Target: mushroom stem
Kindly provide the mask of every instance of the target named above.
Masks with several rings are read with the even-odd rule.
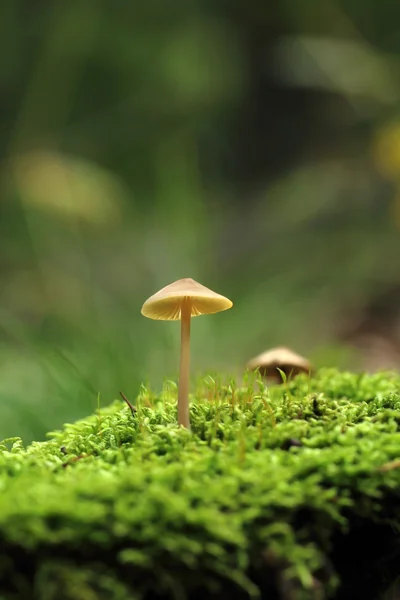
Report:
[[[181,307],[181,344],[180,367],[180,371],[178,395],[178,424],[190,429],[189,404],[188,393],[189,395],[189,382],[190,360],[190,335],[191,313],[192,303],[189,298],[185,298]]]

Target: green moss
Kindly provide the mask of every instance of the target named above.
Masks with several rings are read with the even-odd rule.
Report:
[[[177,428],[175,388],[170,383],[158,397],[142,388],[136,402],[136,415],[119,401],[89,418],[52,433],[49,441],[24,447],[19,439],[4,441],[0,447],[0,599],[71,600],[177,598],[285,598],[289,599],[372,598],[399,573],[400,551],[400,455],[400,378],[393,374],[360,376],[323,369],[312,379],[302,376],[287,384],[269,389],[260,382],[249,379],[242,388],[208,378],[198,383],[191,406],[192,434]]]

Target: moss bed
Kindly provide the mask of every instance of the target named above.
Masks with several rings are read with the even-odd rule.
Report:
[[[191,403],[192,434],[176,426],[176,387],[169,382],[158,396],[143,388],[135,401],[135,414],[120,400],[86,419],[49,434],[49,440],[24,447],[20,439],[6,440],[0,445],[0,600],[50,600],[223,599],[377,599],[400,575],[400,377],[394,374],[356,375],[324,369],[310,379],[303,375],[284,385],[269,388],[254,378],[239,385],[224,385],[210,376],[198,382]]]

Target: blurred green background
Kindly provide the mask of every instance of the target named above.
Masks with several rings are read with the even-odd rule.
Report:
[[[9,0],[0,7],[0,276],[0,437],[19,435],[28,441],[89,412],[115,398],[120,390],[133,399],[143,381],[156,388],[178,371],[179,324],[146,320],[139,312],[144,300],[164,285],[189,276],[233,300],[234,310],[192,321],[192,372],[224,370],[239,374],[249,357],[277,344],[287,344],[320,364],[366,369],[396,367],[399,361],[400,301],[400,6],[391,0],[302,0],[228,0],[71,0],[67,2]]]

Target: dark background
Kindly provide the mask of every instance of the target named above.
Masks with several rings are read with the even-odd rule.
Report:
[[[139,314],[143,300],[168,283],[189,276],[234,300],[232,311],[192,321],[192,373],[223,370],[239,374],[250,357],[277,344],[287,344],[319,364],[366,370],[397,367],[399,362],[400,251],[400,5],[390,0],[286,0],[271,2],[256,0],[153,0],[139,1],[73,0],[66,2],[4,0],[0,14],[0,437],[20,435],[27,441],[113,400],[121,389],[133,400],[142,381],[158,389],[165,378],[176,376],[179,350],[179,324],[148,321]]]

